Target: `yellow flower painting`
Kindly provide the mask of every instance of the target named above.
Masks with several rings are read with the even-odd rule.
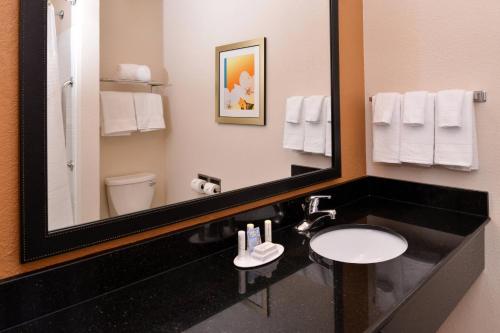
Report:
[[[220,123],[233,124],[258,125],[265,125],[265,38],[216,47],[216,121]]]
[[[224,94],[225,108],[228,110],[253,110],[255,103],[254,85],[255,62],[255,58],[254,54],[248,54],[246,55],[242,55],[230,57],[224,59]]]

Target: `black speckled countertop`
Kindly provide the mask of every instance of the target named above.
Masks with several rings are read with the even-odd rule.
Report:
[[[432,318],[441,313],[428,304],[439,306],[443,297],[458,301],[483,268],[484,225],[487,220],[485,216],[391,200],[369,195],[337,207],[337,219],[332,224],[366,224],[384,226],[399,233],[407,239],[409,246],[404,255],[385,262],[367,265],[336,263],[329,267],[314,262],[309,255],[309,238],[294,231],[289,225],[274,233],[273,240],[285,246],[285,253],[279,260],[255,270],[241,271],[232,264],[237,249],[232,247],[141,280],[13,327],[9,332],[249,332],[396,332],[412,318],[431,323],[420,328],[414,323],[407,332],[423,332],[441,322],[445,318]],[[451,276],[455,276],[457,281],[450,281],[448,287],[442,283]],[[462,267],[462,274],[457,274],[455,267]]]

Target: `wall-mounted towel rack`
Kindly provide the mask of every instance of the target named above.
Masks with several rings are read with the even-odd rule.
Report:
[[[487,92],[484,90],[480,90],[476,91],[473,91],[474,102],[479,103],[483,103],[487,102]],[[372,100],[372,96],[370,96],[369,99],[370,103]]]
[[[156,87],[164,86],[165,84],[161,82],[149,81],[141,81],[123,80],[119,80],[104,78],[100,78],[100,82],[106,83],[125,84],[145,85],[151,86],[150,87],[151,91],[153,91],[153,88]]]

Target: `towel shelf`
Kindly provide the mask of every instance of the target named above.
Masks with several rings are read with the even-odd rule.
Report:
[[[474,102],[479,103],[483,103],[487,102],[487,92],[484,90],[480,90],[476,91],[473,91]],[[371,102],[372,101],[372,97],[369,97],[369,101]]]
[[[123,80],[119,80],[102,78],[102,79],[99,80],[102,82],[110,83],[125,84],[141,84],[148,85],[154,87],[160,86],[164,86],[164,84],[160,82],[148,81],[139,81]]]
[[[154,87],[158,87],[165,86],[165,84],[161,82],[149,81],[142,81],[124,80],[120,80],[104,78],[101,78],[100,81],[102,83],[126,84],[141,85],[146,85],[150,87],[152,93]]]

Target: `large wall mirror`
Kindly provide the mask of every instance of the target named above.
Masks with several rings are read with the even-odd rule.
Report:
[[[336,0],[273,0],[261,1],[209,0],[21,0],[21,42],[22,250],[22,261],[28,261],[139,232],[274,195],[340,176],[338,49],[338,5]]]

